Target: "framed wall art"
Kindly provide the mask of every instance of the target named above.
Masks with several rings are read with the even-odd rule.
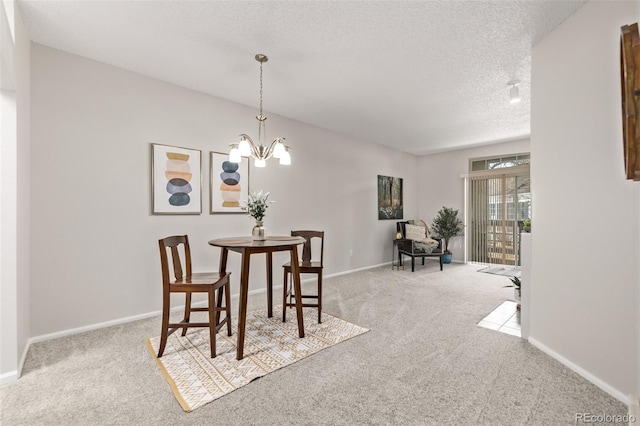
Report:
[[[247,158],[239,163],[235,163],[228,161],[228,154],[214,152],[210,152],[210,213],[246,213],[241,207],[241,202],[248,200],[249,188],[249,162]]]
[[[401,178],[391,177],[378,175],[378,220],[393,219],[403,219],[403,179]]]
[[[623,124],[623,146],[625,174],[628,180],[640,181],[640,37],[638,23],[633,24],[621,27],[620,53],[621,73],[621,84]]]
[[[152,214],[201,214],[202,210],[201,191],[201,150],[158,144],[151,144],[152,150]]]

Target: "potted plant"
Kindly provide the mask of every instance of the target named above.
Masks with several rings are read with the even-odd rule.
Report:
[[[529,219],[525,219],[527,220],[523,220],[523,231],[529,233],[531,230],[531,220]]]
[[[513,287],[514,289],[514,297],[519,307],[521,300],[521,281],[519,277],[514,276],[509,278],[512,283],[512,284],[503,287]]]
[[[432,224],[432,229],[436,234],[444,240],[444,248],[443,263],[451,263],[452,254],[449,248],[449,242],[451,238],[462,235],[464,223],[458,218],[458,210],[446,207],[443,207],[438,213]]]
[[[255,225],[252,230],[252,238],[256,241],[262,241],[266,240],[266,235],[263,219],[266,213],[266,209],[269,207],[269,203],[273,203],[275,201],[268,201],[268,198],[271,192],[264,192],[261,190],[257,192],[251,192],[247,200],[242,207],[242,209],[247,211],[248,215],[255,220]]]

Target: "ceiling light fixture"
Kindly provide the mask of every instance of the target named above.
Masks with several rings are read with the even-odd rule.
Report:
[[[291,165],[290,147],[284,144],[285,138],[276,137],[267,147],[263,143],[266,138],[266,127],[265,122],[267,117],[263,115],[263,63],[268,62],[268,57],[263,54],[257,54],[254,59],[260,63],[260,94],[259,115],[255,117],[258,121],[258,142],[257,146],[247,134],[239,134],[240,142],[230,144],[231,148],[229,155],[229,162],[241,163],[242,157],[253,157],[255,160],[254,165],[257,167],[266,167],[266,160],[272,157],[279,159],[281,165]]]
[[[513,104],[519,103],[521,99],[520,96],[518,86],[521,82],[522,81],[515,79],[517,80],[512,80],[507,83],[508,86],[511,86],[509,93],[510,103]]]

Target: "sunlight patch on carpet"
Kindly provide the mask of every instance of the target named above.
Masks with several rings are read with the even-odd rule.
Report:
[[[514,276],[521,277],[521,270],[518,268],[510,267],[492,266],[488,266],[477,271],[480,272],[498,275],[507,276]]]
[[[321,325],[317,323],[317,309],[304,308],[305,338],[299,338],[295,310],[289,310],[287,322],[283,323],[276,307],[273,318],[268,318],[266,310],[260,310],[247,313],[247,322],[245,335],[244,358],[236,361],[236,348],[237,328],[231,337],[227,336],[224,326],[217,335],[217,358],[210,358],[209,328],[190,329],[184,338],[179,330],[169,336],[163,356],[158,359],[156,355],[160,340],[159,336],[147,340],[147,345],[180,404],[185,411],[192,411],[256,379],[329,347],[364,333],[369,330],[336,317],[323,313]],[[234,328],[237,324],[237,317],[233,316]]]

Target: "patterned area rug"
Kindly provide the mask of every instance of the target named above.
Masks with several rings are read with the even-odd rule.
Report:
[[[236,360],[236,346],[237,330],[231,337],[227,336],[224,326],[216,336],[217,350],[217,358],[210,358],[209,330],[206,328],[190,329],[184,338],[178,330],[169,337],[165,351],[161,358],[156,357],[160,336],[147,339],[148,347],[170,385],[179,403],[185,411],[192,411],[258,378],[336,344],[369,331],[369,330],[346,321],[323,313],[321,325],[317,323],[317,310],[312,308],[304,308],[305,338],[299,338],[295,310],[288,311],[287,322],[283,323],[276,307],[272,318],[268,318],[266,309],[247,313],[247,321],[244,352],[244,357],[241,361]],[[232,324],[237,325],[237,320],[234,315]]]

